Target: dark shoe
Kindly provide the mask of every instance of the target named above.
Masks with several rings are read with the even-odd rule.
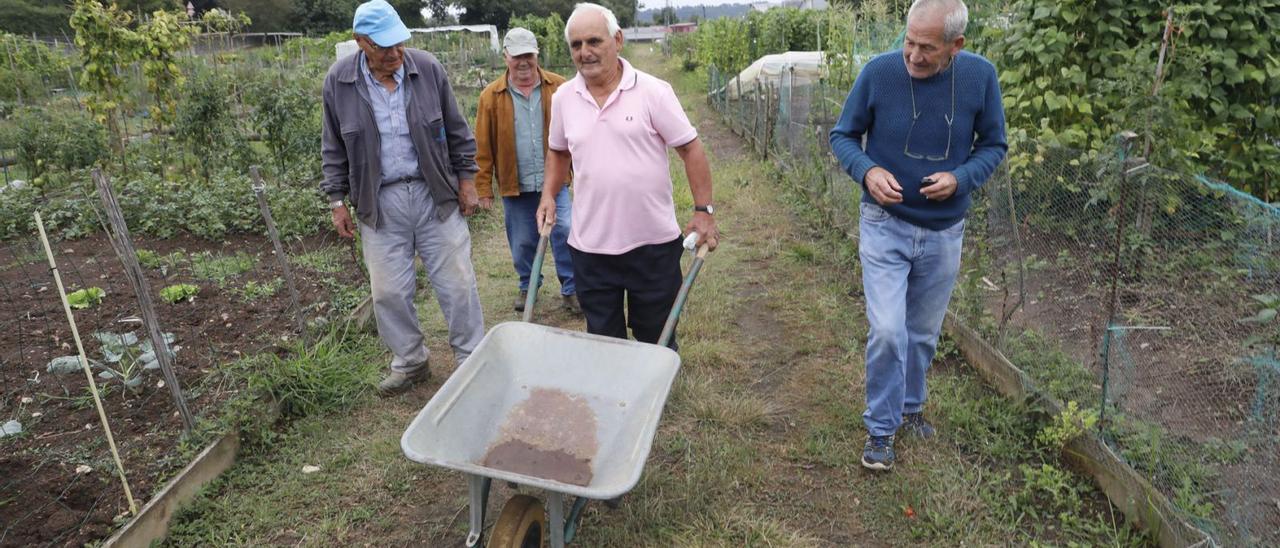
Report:
[[[861,461],[863,467],[873,470],[886,471],[892,469],[895,458],[893,446],[894,442],[894,436],[868,436]]]
[[[518,312],[522,312],[525,310],[525,306],[528,294],[527,290],[520,290],[513,304],[514,311]]]
[[[562,295],[562,307],[573,314],[580,316],[583,314],[581,307],[576,294]]]
[[[430,373],[428,365],[424,364],[420,369],[412,373],[406,373],[395,371],[392,372],[381,380],[378,385],[379,394],[384,397],[393,396],[404,392],[408,390],[415,384],[425,382],[430,378]]]
[[[931,439],[936,433],[935,429],[923,416],[922,412],[916,413],[908,413],[903,415],[903,423],[901,429],[911,436],[922,439]]]

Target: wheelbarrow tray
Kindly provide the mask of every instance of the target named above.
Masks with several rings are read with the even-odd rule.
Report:
[[[593,499],[610,499],[628,492],[638,481],[652,444],[658,422],[680,364],[679,354],[665,347],[522,322],[506,322],[493,327],[466,361],[447,379],[402,435],[401,446],[408,459],[468,473]],[[529,399],[536,389],[558,390],[588,405],[595,416],[596,453],[590,457],[591,477],[585,486],[512,472],[483,465],[485,455],[502,434],[502,427],[514,407]],[[545,416],[535,420],[570,423],[573,417]]]

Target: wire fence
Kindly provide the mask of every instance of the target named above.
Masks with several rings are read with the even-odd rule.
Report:
[[[1182,515],[1222,545],[1280,545],[1280,331],[1280,210],[1222,184],[1150,166],[1140,152],[1146,144],[1119,139],[1111,152],[1087,153],[1028,145],[1012,148],[1005,163],[980,191],[969,214],[964,266],[950,307],[1033,379],[1035,389],[1065,402],[1074,401],[1098,417],[1097,433],[1130,465],[1162,491]],[[788,70],[753,93],[730,93],[731,77],[709,67],[708,100],[729,126],[762,156],[774,160],[824,211],[832,225],[856,240],[861,190],[832,158],[826,138],[848,91],[819,84],[795,85]]]

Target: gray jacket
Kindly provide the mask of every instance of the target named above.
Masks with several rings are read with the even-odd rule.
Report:
[[[336,61],[326,76],[323,87],[322,180],[320,190],[334,200],[348,196],[361,222],[378,228],[378,191],[381,185],[380,136],[370,101],[369,92],[359,74],[359,52]],[[406,114],[421,173],[426,182],[438,216],[443,220],[458,209],[459,179],[473,180],[478,168],[474,158],[477,149],[473,134],[458,106],[443,66],[432,54],[421,50],[406,48],[404,58],[405,84],[407,93]]]

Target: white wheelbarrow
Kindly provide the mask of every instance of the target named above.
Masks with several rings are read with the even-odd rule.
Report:
[[[666,347],[686,298],[708,252],[706,245],[697,251],[657,345],[584,333],[530,323],[550,227],[544,229],[536,253],[523,322],[506,322],[493,327],[466,361],[451,375],[407,428],[400,443],[408,459],[465,473],[470,493],[470,530],[465,546],[478,546],[484,533],[486,505],[493,478],[546,491],[546,512],[538,499],[520,493],[506,502],[489,535],[489,547],[541,547],[545,541],[558,548],[572,541],[583,506],[591,499],[610,501],[635,487],[650,450],[658,422],[681,361],[678,354]],[[577,496],[566,520],[564,495]]]

